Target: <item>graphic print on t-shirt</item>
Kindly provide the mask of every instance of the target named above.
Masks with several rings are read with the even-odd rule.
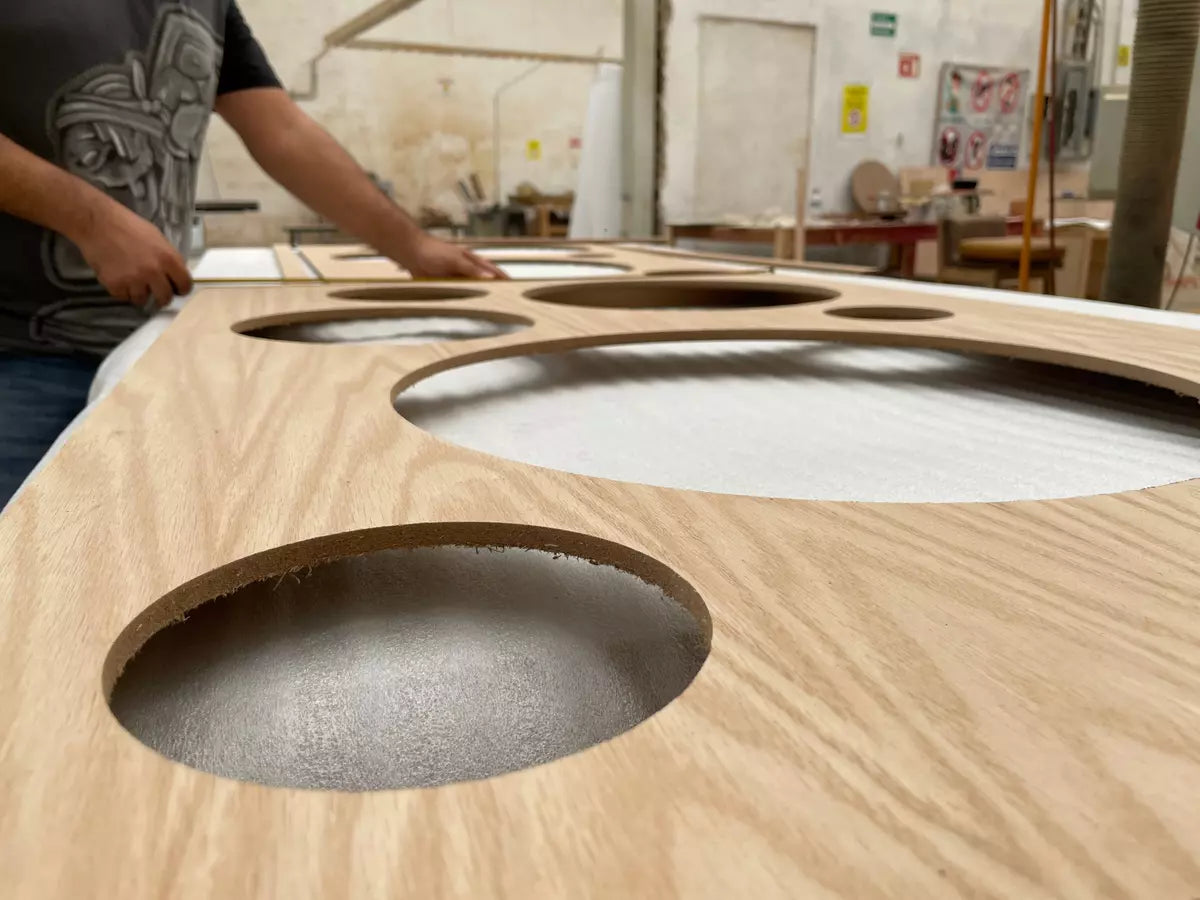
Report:
[[[97,66],[72,79],[51,100],[46,114],[50,137],[62,166],[157,225],[174,246],[186,253],[197,170],[208,120],[215,99],[222,48],[209,23],[180,3],[165,3],[159,10],[147,52],[130,52],[122,63]],[[43,255],[48,279],[67,289],[94,283],[94,274],[73,243],[48,231]]]

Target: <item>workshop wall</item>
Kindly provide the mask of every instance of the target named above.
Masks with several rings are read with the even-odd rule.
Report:
[[[696,214],[696,143],[701,65],[699,54],[701,17],[711,16],[815,26],[816,38],[813,78],[811,145],[808,156],[809,188],[819,187],[826,210],[850,209],[849,176],[859,161],[876,158],[893,168],[930,164],[939,71],[944,62],[976,63],[1037,70],[1042,0],[804,0],[673,0],[673,16],[667,36],[665,102],[666,168],[662,199],[666,221],[686,222]],[[841,134],[842,92],[846,84],[870,85],[869,128],[866,135]],[[895,38],[870,35],[871,12],[884,11],[897,14],[898,26]],[[911,79],[899,77],[899,56],[902,51],[921,54],[920,77]],[[1113,21],[1119,21],[1120,0],[1105,0]],[[781,198],[781,206],[790,216],[792,198]],[[796,168],[805,168],[803,154],[797,155]],[[1113,68],[1107,64],[1101,67],[1107,76]]]
[[[596,70],[590,65],[547,64],[538,68],[530,62],[359,50],[333,50],[321,63],[318,98],[300,105],[342,142],[365,168],[394,183],[396,200],[414,213],[426,205],[465,220],[465,207],[455,186],[458,179],[477,172],[490,198],[494,197],[493,96],[498,87],[529,73],[502,96],[500,141],[502,190],[505,195],[525,180],[547,193],[574,190],[589,91]],[[549,0],[427,0],[365,34],[364,38],[620,57],[621,53],[621,0],[574,0],[568,7]],[[315,222],[317,217],[275,184],[252,161],[232,131],[215,117],[210,131],[200,195],[259,199],[263,210],[258,214],[208,217],[209,244],[248,245],[282,241],[284,225]],[[323,35],[371,5],[365,0],[240,0],[241,8],[286,86],[301,91],[308,85],[307,61],[319,51]]]

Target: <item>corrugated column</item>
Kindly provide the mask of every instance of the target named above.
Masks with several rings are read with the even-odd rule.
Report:
[[[1101,299],[1148,307],[1160,307],[1173,200],[1183,142],[1192,72],[1200,29],[1200,2],[1196,0],[1141,0],[1136,33],[1132,77],[1108,263]]]

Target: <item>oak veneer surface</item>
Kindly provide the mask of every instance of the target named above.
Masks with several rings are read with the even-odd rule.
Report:
[[[1200,335],[1182,330],[945,297],[935,302],[950,318],[891,321],[826,316],[839,306],[931,306],[931,298],[895,287],[847,287],[812,276],[802,282],[843,292],[840,298],[806,305],[719,310],[589,309],[524,300],[529,284],[488,284],[488,296],[434,304],[439,316],[453,309],[516,314],[535,323],[507,336],[416,346],[311,346],[241,337],[231,326],[292,313],[297,320],[357,308],[319,286],[233,289],[197,296],[0,521],[0,865],[7,897],[383,897],[1195,897],[1200,891],[1200,563],[1200,488],[1195,481],[1120,495],[1037,502],[922,505],[786,501],[653,488],[528,467],[442,443],[407,423],[390,406],[399,388],[450,366],[515,353],[664,338],[786,337],[967,350],[1082,366],[1200,396]],[[697,590],[711,617],[711,654],[691,686],[657,715],[619,737],[553,763],[495,778],[425,790],[340,793],[272,788],[211,776],[160,757],[121,728],[105,703],[105,660],[127,626],[171,590],[252,554],[273,551],[222,576],[250,580],[305,564],[284,545],[373,527],[476,522],[554,529],[608,541],[662,563]]]

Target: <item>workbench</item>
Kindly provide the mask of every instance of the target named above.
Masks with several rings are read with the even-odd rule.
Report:
[[[915,270],[917,244],[926,241],[937,241],[937,221],[923,221],[865,219],[829,220],[809,221],[804,227],[806,245],[821,246],[842,246],[868,244],[886,244],[896,248],[898,255],[898,269],[901,277],[912,280]],[[795,227],[744,227],[705,223],[671,225],[667,229],[672,244],[682,239],[701,241],[771,245],[774,258],[794,259]],[[1010,215],[1005,222],[1009,235],[1021,234],[1025,217]]]

